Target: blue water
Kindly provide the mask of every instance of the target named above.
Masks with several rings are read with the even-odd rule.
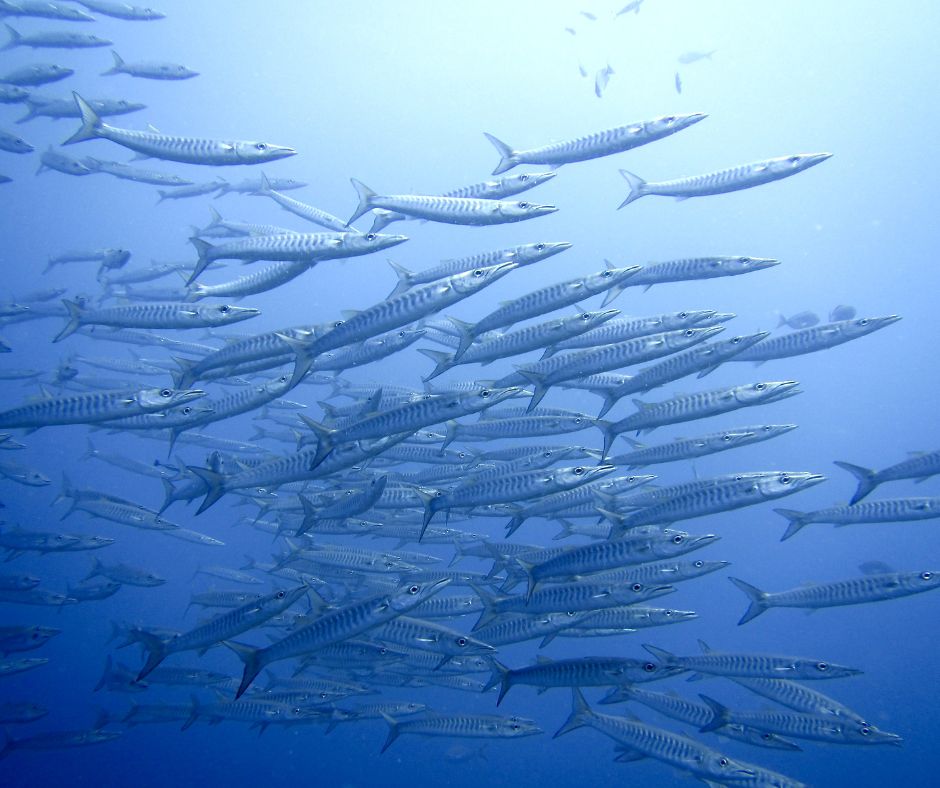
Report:
[[[827,474],[828,481],[782,504],[805,511],[847,501],[856,485],[832,460],[884,468],[912,451],[937,449],[936,411],[936,165],[936,3],[912,0],[905,4],[647,0],[638,14],[612,18],[622,3],[323,3],[160,0],[165,20],[134,24],[101,16],[93,26],[24,18],[10,21],[21,32],[68,28],[110,37],[125,60],[173,59],[201,72],[193,81],[163,83],[98,75],[112,64],[107,49],[2,52],[0,71],[38,60],[72,66],[76,75],[41,91],[142,100],[149,109],[113,120],[115,125],[206,137],[260,139],[297,148],[298,156],[263,167],[270,176],[302,178],[311,185],[292,195],[346,218],[356,207],[351,175],[379,192],[432,194],[484,179],[499,160],[483,130],[523,149],[669,113],[708,112],[708,119],[670,138],[624,154],[567,166],[530,196],[561,210],[528,223],[482,228],[412,223],[392,225],[412,238],[386,255],[415,271],[447,258],[538,240],[570,240],[571,251],[512,274],[446,313],[477,320],[504,299],[603,267],[715,254],[777,257],[780,267],[742,277],[626,291],[613,305],[634,316],[695,307],[735,312],[738,334],[775,327],[780,314],[854,304],[862,315],[901,314],[900,324],[821,354],[751,365],[727,364],[703,381],[685,380],[646,398],[762,380],[799,380],[803,394],[763,408],[655,431],[650,442],[760,422],[797,422],[799,429],[783,438],[695,462],[698,477],[747,470],[808,470]],[[239,724],[141,725],[99,748],[12,753],[0,763],[3,785],[487,785],[688,784],[687,778],[654,761],[615,765],[610,740],[588,729],[550,740],[569,712],[569,692],[516,687],[498,711],[537,719],[547,735],[487,744],[483,758],[471,754],[478,743],[405,736],[380,758],[387,727],[379,720],[341,726],[327,737],[314,725],[258,734]],[[765,751],[709,736],[710,745],[817,786],[925,785],[937,768],[936,594],[813,614],[780,609],[738,628],[745,600],[720,572],[687,584],[662,604],[699,611],[693,623],[593,642],[557,640],[543,654],[643,656],[641,642],[694,654],[698,637],[720,650],[789,653],[860,667],[865,674],[818,687],[904,739],[904,747],[836,747],[805,742],[802,754]],[[41,702],[51,714],[11,734],[88,727],[100,706],[119,715],[132,700],[187,702],[187,688],[152,688],[137,696],[92,692],[108,653],[136,668],[137,652],[106,646],[112,620],[185,628],[199,618],[183,613],[191,591],[213,587],[211,578],[192,575],[201,564],[241,565],[245,553],[264,561],[274,549],[269,535],[233,523],[247,511],[226,500],[198,518],[177,503],[168,519],[225,541],[224,548],[199,547],[76,514],[60,525],[64,504],[53,505],[63,471],[73,482],[157,506],[163,498],[159,483],[81,457],[90,430],[74,425],[19,436],[28,449],[4,453],[55,480],[41,489],[0,482],[7,523],[111,536],[117,541],[98,557],[147,567],[169,580],[162,588],[124,588],[113,598],[60,610],[4,604],[0,624],[46,624],[64,631],[34,655],[51,659],[41,669],[1,680],[0,698]],[[0,105],[0,127],[17,130],[38,149],[32,156],[0,155],[0,171],[15,180],[1,188],[3,296],[51,286],[97,295],[93,263],[65,264],[42,276],[47,257],[69,249],[123,246],[140,268],[152,260],[194,260],[189,227],[207,223],[210,204],[232,219],[310,229],[266,200],[236,195],[155,204],[155,187],[99,176],[72,178],[53,172],[34,177],[40,151],[69,137],[78,123],[38,119],[16,127],[18,105]],[[783,520],[766,505],[688,522],[688,530],[723,537],[700,556],[732,561],[734,574],[770,591],[853,576],[862,561],[878,559],[900,569],[940,571],[940,538],[933,523],[811,527],[782,545]],[[383,299],[396,281],[381,255],[323,263],[282,289],[244,300],[264,314],[230,330],[239,335],[335,318]],[[773,156],[831,150],[833,159],[797,177],[748,191],[683,202],[650,196],[617,212],[627,188],[618,167],[655,181],[690,175]],[[123,356],[123,347],[77,335],[53,346],[63,321],[51,318],[1,329],[12,349],[0,365],[52,370],[72,353]],[[87,574],[88,553],[20,557],[2,568],[43,577],[42,587],[61,591]],[[494,696],[435,689],[383,692],[383,699],[414,699],[446,712],[496,713]],[[430,363],[413,348],[345,377],[417,387]],[[682,677],[649,689],[708,694],[755,709],[763,703],[721,680],[689,685]],[[157,442],[97,431],[94,446],[150,461],[164,458]],[[148,161],[147,165],[200,180],[258,176],[258,168],[207,168]],[[190,653],[167,661],[239,674],[236,656],[219,648],[200,659]],[[553,389],[544,404],[597,412],[597,397]],[[938,494],[935,481],[885,485],[875,497]],[[65,152],[127,161],[126,150],[95,140]],[[548,543],[555,525],[539,519],[525,524],[517,539]],[[518,668],[536,655],[533,643],[500,649],[500,660]],[[690,478],[694,469],[684,463],[651,468],[665,485]],[[213,426],[212,434],[248,438],[250,414]],[[3,382],[3,408],[35,394],[35,385]],[[615,72],[602,99],[595,97],[592,74],[609,62]],[[304,387],[291,393],[315,412],[327,389]],[[714,50],[713,59],[678,66],[681,52]],[[190,464],[204,463],[206,451],[183,445],[178,452]],[[685,728],[638,707],[640,718],[675,730]],[[498,521],[462,524],[500,536]],[[601,446],[596,429],[571,439]],[[469,366],[440,381],[477,375]],[[467,747],[471,757],[455,760],[454,744]],[[613,417],[631,413],[630,402],[619,403]],[[482,374],[512,371],[507,361]],[[205,281],[223,281],[234,265]]]

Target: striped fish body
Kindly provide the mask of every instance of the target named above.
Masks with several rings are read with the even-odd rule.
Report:
[[[198,390],[142,389],[141,390],[103,391],[37,400],[0,413],[0,428],[22,428],[37,429],[44,426],[90,423],[95,423],[180,407],[190,401],[203,396],[205,392]]]
[[[899,598],[932,590],[940,586],[940,573],[929,571],[873,574],[836,582],[805,586],[787,591],[772,593],[763,592],[735,578],[730,579],[747,594],[752,604],[742,621],[749,620],[770,607],[788,607],[812,609],[860,604]]]
[[[686,561],[667,560],[647,563],[637,566],[630,566],[608,572],[595,574],[589,577],[575,576],[578,580],[589,580],[593,583],[676,583],[696,578],[724,568],[730,564],[726,561],[697,559]]]
[[[311,265],[305,261],[298,262],[281,262],[227,282],[211,285],[207,285],[195,282],[189,286],[189,295],[188,300],[196,300],[207,297],[241,297],[266,292],[289,282],[307,270]]]
[[[625,341],[653,334],[675,331],[696,326],[714,325],[709,319],[718,313],[713,310],[688,310],[651,317],[631,317],[611,320],[580,335],[554,343],[547,349],[546,356],[559,351],[588,348]]]
[[[700,640],[704,654],[696,656],[679,657],[644,643],[644,648],[664,664],[683,668],[698,674],[748,678],[784,678],[802,680],[821,680],[845,677],[860,674],[860,670],[820,660],[768,654],[728,653],[713,652]]]
[[[535,584],[548,578],[590,574],[624,566],[677,556],[705,546],[717,540],[715,535],[694,536],[680,531],[668,531],[657,536],[647,535],[628,536],[620,539],[590,544],[568,549],[556,557],[543,562],[529,561],[525,567],[530,579],[530,593]]]
[[[582,686],[606,686],[633,683],[641,683],[663,679],[680,671],[662,668],[648,659],[584,657],[572,659],[555,660],[541,659],[536,665],[506,671],[503,685],[526,684],[543,688]]]
[[[653,627],[693,620],[698,615],[693,611],[686,611],[667,608],[654,608],[631,606],[624,606],[589,612],[571,628],[574,630],[600,628],[633,629]]]
[[[72,92],[82,118],[82,127],[63,144],[71,144],[89,139],[107,139],[140,154],[155,158],[193,164],[216,165],[258,164],[290,156],[296,153],[293,149],[262,142],[218,140],[167,135],[152,131],[140,131],[115,127],[103,122],[93,108],[77,94]]]
[[[290,233],[253,235],[213,245],[206,245],[208,249],[199,257],[210,263],[220,260],[234,259],[249,262],[263,260],[287,262],[300,262],[313,263],[330,256],[341,249],[344,233],[330,232],[319,233]]]
[[[517,266],[514,262],[505,262],[486,268],[478,268],[423,287],[416,288],[383,301],[355,315],[308,345],[305,352],[311,359],[321,353],[354,343],[413,322],[453,304],[495,282]]]
[[[734,360],[760,362],[772,359],[788,357],[810,353],[836,346],[884,328],[900,319],[897,315],[842,321],[800,329],[769,338],[735,356]]]
[[[807,513],[801,516],[803,523],[831,523],[841,526],[856,524],[922,520],[940,517],[940,497],[883,499],[872,501],[865,501],[851,505],[839,506]]]
[[[407,616],[399,616],[376,629],[372,635],[377,639],[447,656],[482,654],[494,653],[495,648],[480,639],[442,625]]]
[[[661,182],[647,182],[624,170],[620,172],[630,185],[630,194],[619,207],[623,207],[639,197],[652,194],[686,199],[692,197],[721,194],[749,188],[785,178],[803,171],[830,158],[832,154],[826,153],[798,154],[759,161],[701,175]]]
[[[549,640],[558,633],[576,624],[593,613],[589,612],[552,612],[543,614],[520,616],[493,623],[475,631],[475,636],[484,642],[494,646],[508,645],[536,638],[542,638]]]
[[[265,176],[262,176],[262,187],[258,194],[269,197],[285,210],[310,222],[336,232],[348,232],[349,228],[342,220],[320,209],[271,189]],[[379,231],[373,227],[373,232]]]
[[[608,292],[604,306],[620,292],[627,281],[640,270],[639,265],[627,268],[609,268],[592,275],[538,289],[508,302],[464,331],[460,347],[455,355],[458,359],[469,346],[471,341],[485,332],[526,320],[576,303],[600,292]]]
[[[521,267],[546,259],[571,247],[569,242],[539,242],[480,253],[460,258],[444,260],[437,265],[419,272],[412,272],[396,264],[391,265],[399,277],[399,282],[389,297],[395,296],[414,286],[429,283],[478,268],[486,268],[503,263],[512,262]]]
[[[315,371],[341,371],[377,361],[395,353],[411,345],[425,334],[425,330],[420,328],[404,328],[384,335],[370,338],[361,343],[322,354],[315,359],[311,369]]]
[[[514,418],[483,420],[472,423],[447,422],[447,436],[444,442],[444,447],[454,440],[481,441],[502,438],[533,437],[564,434],[581,431],[595,425],[595,420],[584,414],[569,417],[555,416],[522,416]]]
[[[795,394],[797,383],[793,381],[752,383],[724,389],[680,395],[660,403],[650,404],[634,401],[640,410],[620,421],[602,428],[605,434],[604,456],[606,457],[614,436],[620,433],[632,430],[643,433],[664,425],[697,419],[729,412],[740,408],[772,402]]]
[[[864,723],[864,719],[855,712],[837,701],[816,690],[794,681],[783,679],[757,678],[746,678],[738,677],[731,680],[757,694],[800,712],[817,715],[830,715]]]
[[[629,286],[642,286],[647,289],[655,284],[670,282],[698,280],[739,275],[779,265],[777,260],[765,258],[758,258],[743,256],[717,256],[709,257],[680,259],[672,261],[647,264],[632,280]]]
[[[650,465],[697,458],[747,445],[776,437],[794,429],[797,425],[759,425],[752,427],[743,427],[725,430],[696,438],[674,440],[670,443],[647,447],[631,441],[631,445],[636,447],[634,451],[610,458],[613,465],[625,466],[629,469],[640,468]]]
[[[424,736],[439,736],[463,738],[518,738],[543,732],[533,721],[518,717],[504,717],[488,715],[446,715],[436,713],[422,719],[401,721],[393,719],[387,715],[383,715],[391,728],[382,749],[383,753],[401,734],[416,734]]]
[[[485,135],[501,154],[501,161],[492,174],[497,175],[523,163],[551,165],[556,167],[565,164],[588,160],[626,151],[671,135],[705,118],[704,114],[694,113],[689,115],[665,116],[648,121],[632,123],[587,135],[574,139],[527,150],[515,150],[491,135]]]

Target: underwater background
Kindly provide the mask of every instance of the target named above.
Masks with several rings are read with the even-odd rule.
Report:
[[[309,185],[288,194],[346,218],[357,204],[350,176],[385,194],[434,194],[485,179],[499,160],[483,131],[525,149],[664,114],[706,112],[709,118],[679,134],[623,154],[567,165],[530,196],[560,209],[531,223],[469,227],[410,222],[392,226],[410,240],[384,254],[324,262],[282,288],[242,300],[263,314],[226,331],[238,335],[333,319],[383,300],[397,280],[385,257],[415,271],[451,258],[531,241],[570,241],[572,250],[517,271],[444,313],[476,321],[505,299],[602,268],[709,255],[773,256],[782,265],[746,276],[627,289],[612,305],[628,316],[690,308],[734,312],[733,333],[776,329],[779,316],[851,303],[861,316],[902,315],[890,329],[824,352],[754,365],[728,362],[702,382],[685,380],[651,392],[644,400],[762,380],[797,380],[803,394],[760,409],[657,430],[647,444],[745,423],[796,423],[800,428],[774,441],[688,462],[650,468],[662,484],[739,471],[783,469],[824,473],[828,480],[783,504],[806,511],[848,502],[856,483],[833,460],[880,468],[940,446],[937,427],[937,178],[935,86],[940,75],[935,51],[940,12],[934,3],[646,0],[638,12],[615,17],[620,2],[268,2],[159,0],[165,20],[132,23],[97,15],[94,25],[8,17],[20,32],[67,27],[106,36],[125,59],[179,61],[201,73],[178,83],[99,75],[112,64],[108,49],[0,51],[0,72],[40,59],[73,67],[76,74],[43,92],[140,100],[147,109],[111,119],[113,125],[203,137],[265,140],[297,148],[298,156],[254,168],[212,168],[158,161],[155,167],[192,178],[295,177]],[[649,786],[685,785],[690,779],[653,760],[618,765],[609,739],[587,730],[551,740],[570,712],[570,691],[518,687],[498,710],[537,720],[545,735],[488,743],[407,736],[380,757],[387,726],[380,719],[340,725],[326,737],[321,726],[272,727],[262,737],[241,723],[134,726],[101,747],[14,752],[0,761],[0,783],[10,786],[77,785],[111,786],[312,784],[343,786],[466,785],[573,786],[621,780]],[[3,699],[40,702],[50,714],[7,735],[89,727],[102,707],[119,719],[130,701],[187,703],[192,688],[160,686],[134,694],[93,692],[109,654],[136,669],[138,652],[108,644],[113,620],[187,629],[201,617],[187,607],[191,592],[226,585],[194,573],[203,564],[242,566],[245,554],[265,561],[276,548],[269,535],[237,522],[247,512],[227,499],[200,516],[176,503],[166,517],[226,543],[208,548],[76,514],[61,524],[60,479],[158,507],[164,495],[158,482],[83,458],[90,435],[96,447],[149,462],[168,459],[160,443],[126,434],[66,425],[16,437],[28,446],[15,457],[54,481],[39,488],[0,481],[3,521],[33,529],[102,534],[117,541],[98,557],[148,568],[168,580],[158,588],[125,587],[112,598],[57,609],[2,603],[2,625],[44,624],[64,631],[31,656],[48,657],[47,666],[0,680]],[[904,739],[903,747],[841,747],[804,741],[802,753],[759,750],[708,734],[709,745],[816,786],[924,785],[937,770],[937,594],[813,613],[781,609],[739,628],[745,598],[718,572],[681,586],[662,603],[699,614],[684,625],[589,641],[558,639],[540,653],[556,658],[589,655],[645,656],[641,642],[692,655],[700,638],[719,650],[804,655],[862,668],[864,674],[816,686]],[[156,188],[131,181],[35,172],[40,152],[73,134],[79,121],[40,118],[14,126],[22,107],[0,104],[0,127],[22,134],[38,151],[26,157],[0,153],[2,244],[3,297],[52,286],[97,297],[94,263],[62,264],[43,274],[47,258],[69,249],[121,247],[132,251],[131,265],[196,259],[188,238],[214,207],[226,218],[310,230],[267,199],[237,194],[156,203]],[[730,560],[733,574],[769,591],[846,578],[873,559],[899,570],[940,570],[940,540],[934,522],[812,527],[780,544],[785,521],[764,504],[680,525],[722,539],[694,557]],[[835,154],[822,168],[760,188],[682,202],[651,197],[616,211],[627,190],[619,167],[655,181],[811,150]],[[71,354],[127,356],[121,345],[78,334],[52,345],[64,321],[57,318],[3,326],[1,368],[54,369]],[[90,553],[18,556],[2,570],[32,574],[57,591],[87,575]],[[494,696],[427,687],[383,690],[369,700],[416,700],[444,712],[496,713]],[[349,380],[418,387],[431,363],[414,348],[344,374]],[[649,689],[714,694],[759,709],[762,703],[720,678],[689,685],[681,675]],[[242,665],[226,648],[167,660],[237,675]],[[556,388],[544,404],[595,414],[601,400],[591,394]],[[876,496],[936,495],[940,480],[896,482]],[[555,524],[533,519],[515,539],[554,547]],[[36,382],[0,382],[4,410],[37,392]],[[249,439],[253,413],[207,428],[219,436]],[[523,643],[499,648],[499,660],[517,668],[532,661],[536,649]],[[105,140],[62,151],[126,161],[129,157]],[[512,359],[483,371],[458,367],[440,382],[508,374]],[[314,411],[329,389],[304,385],[290,394]],[[183,444],[174,452],[193,465],[203,465],[207,451]],[[637,706],[638,717],[674,730],[694,731]],[[453,524],[497,537],[500,520]],[[594,74],[609,64],[613,72],[601,98],[594,93]],[[599,431],[572,435],[573,442],[601,448]],[[682,52],[713,50],[712,57],[681,65]],[[433,545],[417,548],[449,559],[453,551]],[[489,565],[469,557],[460,566],[485,572]],[[199,342],[203,331],[163,332]],[[611,414],[622,419],[633,407],[622,400]],[[599,309],[599,295],[580,305]]]

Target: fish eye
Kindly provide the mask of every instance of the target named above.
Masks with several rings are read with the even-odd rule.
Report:
[[[367,241],[372,241],[376,240],[377,236],[377,233],[373,233],[369,232],[365,237]]]
[[[669,617],[673,616],[674,612],[674,611],[667,609],[663,612],[665,616]]]
[[[613,276],[612,275],[612,271],[608,270],[604,270],[606,271],[602,272],[602,276],[607,277]]]
[[[576,467],[572,472],[576,475],[581,475],[583,474],[585,469],[582,467]]]
[[[725,442],[730,442],[732,439],[730,435],[726,434],[722,436],[722,440]]]
[[[763,383],[759,383],[754,386],[755,390],[760,391],[764,390],[767,386]]]
[[[730,340],[732,344],[737,344],[741,342],[743,337],[737,336],[735,337],[734,337]]]
[[[475,269],[471,274],[475,277],[480,277],[484,275],[484,273],[482,269]]]
[[[824,662],[820,662],[816,664],[817,671],[818,670],[822,672],[828,671],[829,667],[828,663]]]
[[[219,311],[224,314],[228,313],[230,311],[230,307],[227,305],[223,305],[219,307]]]
[[[919,576],[924,580],[930,580],[932,577],[932,573],[930,572],[924,572]]]
[[[456,642],[458,646],[463,647],[467,645],[467,639],[463,637],[459,637]]]
[[[191,414],[193,410],[191,406],[187,406],[182,409],[182,413],[185,415],[189,415]]]
[[[576,424],[580,424],[582,423],[582,419],[579,417],[578,417],[574,419],[574,423]]]
[[[535,248],[537,251],[541,251],[545,249],[545,244],[543,243],[537,243],[536,245],[535,243]]]
[[[169,398],[172,394],[172,390],[168,389],[164,389],[160,391],[160,396],[164,398]]]
[[[723,757],[718,760],[719,765],[724,766],[722,767],[729,765],[729,761],[727,758]]]
[[[526,174],[519,175],[519,179],[522,183],[523,182],[527,181],[530,177]]]
[[[276,594],[276,598],[279,599],[283,599],[285,595],[285,591],[278,591]]]
[[[591,316],[590,313],[585,313],[580,316],[582,320],[586,321],[590,320]]]
[[[413,595],[417,594],[420,590],[420,587],[417,585],[413,585],[409,587],[408,592],[409,594]]]
[[[680,534],[678,534],[673,537],[671,541],[675,544],[680,544],[684,541],[684,537]]]
[[[405,331],[400,331],[398,334],[398,336],[403,338],[406,336],[407,332]]]
[[[780,477],[780,482],[783,484],[789,484],[792,478],[785,474]]]
[[[701,560],[696,560],[693,565],[697,568],[700,568],[704,566],[704,561],[700,559]]]
[[[643,666],[643,670],[648,673],[655,672],[657,668],[656,664],[651,662],[646,662]]]
[[[871,729],[867,727],[862,727],[861,729],[860,727],[860,732],[863,736],[867,736],[871,733]]]
[[[631,587],[631,589],[635,592],[640,592],[643,588],[642,584],[638,583],[634,583]]]
[[[484,389],[480,392],[480,396],[485,399],[490,397],[491,393],[489,389]]]
[[[526,209],[529,207],[529,203],[523,201],[518,203],[518,207],[522,209]]]
[[[795,155],[788,158],[788,162],[792,164],[795,164],[799,162],[801,158],[800,156]]]
[[[858,325],[863,326],[864,326],[868,325],[869,321],[867,318],[865,318],[858,321]]]
[[[268,146],[264,143],[258,142],[255,146],[257,150],[262,151],[266,150]]]

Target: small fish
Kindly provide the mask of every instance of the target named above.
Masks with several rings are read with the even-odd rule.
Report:
[[[121,74],[126,74],[133,77],[161,80],[182,80],[197,77],[199,73],[182,65],[168,62],[125,62],[115,50],[111,51],[114,62],[113,67],[102,73],[103,76]]]
[[[76,0],[88,10],[104,15],[128,21],[151,21],[165,18],[165,14],[147,7],[137,6],[127,3],[110,0]]]
[[[611,75],[615,73],[609,63],[605,67],[598,70],[595,76],[595,95],[599,98],[603,97],[603,93],[606,89]]]
[[[33,152],[35,147],[17,135],[4,130],[0,130],[0,150],[18,154],[24,154]]]
[[[809,328],[817,325],[820,321],[819,315],[811,311],[804,311],[787,318],[781,314],[779,317],[778,327],[786,326],[795,330]]]
[[[854,306],[846,305],[838,305],[831,310],[830,315],[830,321],[835,322],[837,321],[848,320],[855,318],[857,311]]]
[[[0,77],[0,83],[24,87],[35,87],[64,79],[74,74],[74,69],[53,64],[37,63],[21,67],[7,73]]]
[[[7,43],[0,50],[3,51],[18,47],[45,48],[62,48],[75,49],[101,47],[112,45],[113,41],[90,34],[67,31],[42,31],[26,34],[21,34],[8,25],[4,24],[10,37]]]
[[[682,94],[682,83],[679,71],[675,72],[674,83],[677,94]]]
[[[704,59],[711,59],[712,55],[718,50],[713,50],[706,52],[692,51],[688,51],[682,54],[678,58],[678,62],[685,65],[694,63]]]
[[[632,0],[621,8],[614,16],[618,16],[633,12],[635,15],[638,14],[642,5],[645,0]]]
[[[851,473],[857,479],[858,487],[850,502],[853,506],[872,492],[876,487],[885,482],[906,479],[914,479],[918,483],[925,481],[934,475],[940,473],[940,450],[928,452],[911,452],[908,459],[879,471],[845,462],[835,461],[836,465]]]

